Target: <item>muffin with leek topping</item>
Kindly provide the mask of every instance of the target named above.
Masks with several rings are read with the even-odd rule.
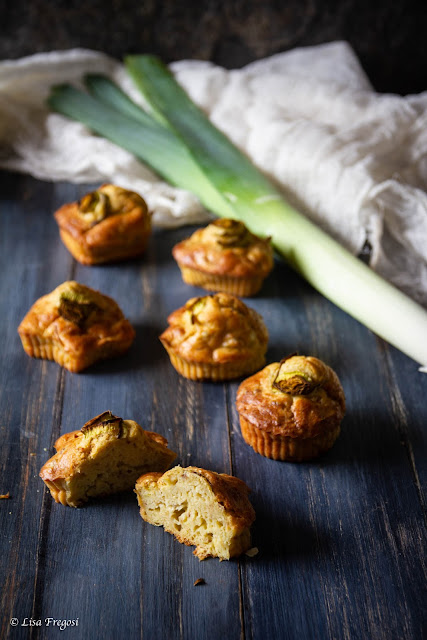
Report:
[[[55,444],[57,453],[45,463],[40,472],[40,476],[47,486],[56,502],[73,507],[78,507],[91,498],[132,490],[136,481],[140,475],[151,471],[165,472],[177,455],[167,447],[167,440],[157,433],[146,431],[134,420],[124,420],[107,411],[86,423],[80,430],[65,434],[59,438]]]
[[[159,473],[148,473],[139,478],[135,486],[141,517],[146,521],[157,526],[163,526],[165,530],[172,534],[183,544],[196,546],[194,553],[201,561],[210,556],[225,560],[240,555],[251,547],[250,527],[255,519],[255,513],[248,497],[249,489],[243,481],[233,476],[222,474],[191,466],[186,468],[177,466],[163,474]]]
[[[103,184],[100,188],[83,196],[78,202],[64,204],[54,215],[60,230],[61,239],[74,258],[83,264],[90,265],[128,259],[142,254],[146,247],[148,239],[151,233],[151,215],[143,198],[136,193],[111,184]]]
[[[125,353],[129,348],[135,337],[135,331],[114,300],[93,289],[74,281],[66,281],[53,291],[37,300],[23,319],[18,330],[25,352],[32,357],[53,360],[71,372],[78,372],[98,361]]]
[[[340,424],[345,412],[345,399],[343,389],[337,376],[333,370],[317,358],[294,355],[269,365],[251,377],[243,381],[238,390],[236,403],[243,438],[257,453],[276,460],[301,461],[316,457],[331,448],[340,433]]]
[[[226,218],[216,220],[204,228],[196,231],[188,238],[177,244],[173,249],[172,253],[180,268],[185,283],[214,291],[221,291],[234,295],[246,297],[256,294],[260,289],[264,280],[273,268],[273,254],[270,238],[263,239],[251,233],[241,221]]]
[[[159,338],[169,354],[172,364],[182,376],[195,380],[212,380],[216,381],[232,379],[254,372],[264,365],[268,339],[268,332],[260,315],[236,297],[225,293],[219,293],[202,297],[192,298],[181,308],[173,312],[168,319],[170,325]]]

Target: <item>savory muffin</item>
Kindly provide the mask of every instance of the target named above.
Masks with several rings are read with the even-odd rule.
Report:
[[[268,339],[268,332],[260,315],[236,297],[223,293],[219,293],[191,299],[183,307],[173,312],[168,319],[170,325],[159,338],[170,356],[172,364],[181,375],[194,380],[212,380],[217,381],[230,379],[254,372],[264,365]]]
[[[273,268],[273,252],[269,238],[263,239],[251,233],[241,221],[230,219],[217,219],[205,228],[198,230],[188,238],[176,245],[173,249],[173,255],[180,268],[184,282],[210,290],[220,291],[239,296],[251,296],[258,292],[264,280]]]
[[[248,498],[249,489],[245,483],[238,478],[225,474],[220,474],[192,466],[185,468],[177,466],[163,474],[159,473],[148,473],[139,478],[135,486],[141,517],[146,521],[157,526],[162,526],[182,543],[196,546],[194,553],[201,561],[209,556],[227,560],[248,550],[251,545],[250,527],[255,519],[255,512]]]
[[[316,457],[331,448],[340,432],[340,424],[345,412],[345,401],[343,389],[337,376],[333,370],[317,358],[294,355],[269,365],[251,377],[243,381],[238,390],[236,402],[243,438],[257,452],[269,458],[280,460],[300,461]]]
[[[62,206],[54,215],[60,230],[60,236],[65,245],[76,260],[83,264],[91,265],[127,259],[140,255],[144,252],[149,237],[151,233],[151,217],[146,204],[142,197],[136,193],[111,184],[103,184],[100,188],[83,196],[78,202],[68,203]]]
[[[165,471],[170,465],[177,455],[167,447],[167,440],[158,434],[143,430],[140,425],[132,420],[124,420],[107,411],[87,422],[80,430],[63,435],[54,445],[58,452],[44,464],[40,472],[40,476],[48,487],[55,501],[76,508],[93,497],[104,496],[132,489],[137,479],[140,475],[149,471]]]
[[[66,281],[53,291],[37,300],[23,319],[18,329],[23,347],[27,354],[33,357],[53,360],[72,372],[79,372],[99,360],[123,354],[128,350],[135,336],[134,330],[114,300],[88,287],[73,281]]]

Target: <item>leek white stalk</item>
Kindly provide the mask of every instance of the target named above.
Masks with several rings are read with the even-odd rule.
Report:
[[[382,278],[288,204],[273,185],[219,130],[215,128],[176,82],[170,72],[157,58],[150,56],[130,56],[125,61],[129,73],[151,107],[152,114],[179,136],[187,146],[195,160],[221,195],[229,200],[236,217],[245,222],[252,232],[271,237],[274,245],[281,255],[321,293],[376,333],[422,365],[427,365],[427,311]]]

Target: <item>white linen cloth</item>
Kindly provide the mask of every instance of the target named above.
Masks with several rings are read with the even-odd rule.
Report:
[[[345,41],[292,50],[251,64],[242,69],[229,71],[204,61],[180,61],[170,65],[177,79],[220,129],[226,133],[264,171],[276,180],[289,200],[355,254],[361,251],[366,241],[372,246],[371,267],[427,307],[427,93],[404,97],[374,93],[353,51]],[[106,73],[135,99],[142,102],[120,63],[98,52],[74,48],[64,52],[53,52],[0,63],[0,167],[29,173],[39,179],[78,182],[110,181],[141,192],[154,212],[154,223],[160,226],[171,226],[207,220],[207,215],[194,195],[168,186],[125,151],[91,133],[82,125],[48,111],[45,102],[51,85],[66,82],[78,85],[82,76],[89,72]]]

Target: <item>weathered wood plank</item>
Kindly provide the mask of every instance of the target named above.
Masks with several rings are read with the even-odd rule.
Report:
[[[30,359],[23,351],[17,331],[18,324],[36,298],[54,288],[60,281],[69,277],[72,263],[70,258],[57,252],[57,231],[48,221],[45,208],[54,208],[64,198],[64,189],[3,172],[0,176],[0,188],[2,195],[0,218],[3,227],[1,235],[2,311],[0,315],[0,329],[2,337],[2,366],[0,370],[0,389],[2,446],[0,450],[1,468],[1,494],[10,491],[11,499],[0,501],[3,551],[0,555],[2,582],[1,606],[2,614],[1,636],[5,637],[10,630],[9,621],[13,616],[31,617],[33,610],[33,600],[40,576],[40,555],[43,551],[43,524],[49,516],[49,504],[43,516],[43,490],[37,478],[45,453],[52,444],[52,424],[60,417],[63,374],[59,368],[52,368],[48,363]]]
[[[201,638],[224,637],[231,624],[236,630],[235,638],[240,637],[238,575],[236,562],[221,565],[215,560],[201,565],[188,548],[181,545],[168,534],[143,522],[139,515],[135,496],[93,503],[77,511],[53,504],[49,527],[42,611],[60,610],[61,616],[75,618],[77,603],[85,602],[87,592],[92,595],[81,611],[80,633],[89,638],[94,631],[116,637],[124,632],[134,638],[140,633],[151,638],[176,638],[197,636]],[[231,469],[223,386],[203,385],[184,380],[173,369],[158,337],[165,326],[168,313],[185,302],[189,292],[170,261],[171,235],[160,232],[155,234],[148,253],[142,260],[104,267],[76,267],[75,279],[113,297],[136,328],[138,337],[129,354],[116,360],[98,364],[80,375],[66,374],[61,432],[79,428],[85,421],[108,408],[120,416],[136,419],[143,427],[157,431],[168,438],[182,465],[194,464],[218,471]],[[194,582],[202,574],[207,583],[206,588],[194,588]],[[99,629],[95,617],[102,609],[102,625]],[[205,611],[202,627],[196,612]],[[66,587],[59,590],[59,583],[66,576]],[[61,540],[67,540],[68,550],[62,549]],[[221,579],[221,590],[216,589]]]
[[[342,434],[332,450],[318,461],[301,464],[284,463],[267,460],[252,451],[242,440],[235,409],[233,413],[233,452],[235,472],[253,487],[258,516],[255,541],[261,547],[259,556],[243,566],[245,605],[245,625],[249,637],[318,638],[421,638],[424,622],[423,592],[419,588],[425,579],[424,555],[425,541],[422,512],[410,465],[399,436],[399,415],[392,400],[395,389],[386,374],[384,359],[378,349],[376,339],[362,326],[321,299],[304,284],[296,284],[300,296],[295,299],[295,289],[291,284],[280,303],[274,302],[274,309],[286,305],[282,313],[270,314],[271,353],[279,359],[278,347],[286,334],[286,347],[292,342],[300,352],[317,355],[333,366],[341,378],[346,394],[348,407]],[[405,408],[405,414],[420,419],[426,410],[413,405]],[[233,403],[238,385],[233,385],[229,392]],[[256,303],[261,313],[268,300],[261,300]],[[298,318],[298,324],[287,322],[289,315]],[[305,313],[301,313],[301,298],[305,304]]]
[[[384,359],[384,381],[395,418],[394,425],[399,435],[401,445],[404,448],[410,464],[424,514],[426,525],[427,523],[427,499],[425,494],[427,485],[427,450],[426,413],[427,375],[417,371],[417,364],[396,350],[381,342],[381,352]]]
[[[170,255],[172,245],[191,231],[156,232],[144,258],[119,265],[89,268],[76,265],[62,245],[51,214],[57,206],[86,192],[86,186],[44,184],[25,177],[4,173],[0,175],[2,300],[0,323],[3,347],[0,377],[0,428],[2,432],[0,494],[9,490],[13,499],[0,501],[2,637],[63,638],[60,629],[9,627],[10,617],[79,619],[79,627],[65,631],[76,638],[136,637],[160,638],[284,638],[421,639],[424,614],[425,565],[424,488],[426,477],[426,378],[416,372],[416,365],[323,299],[282,264],[278,264],[258,298],[245,301],[262,314],[270,331],[269,362],[295,351],[321,357],[338,372],[346,392],[348,408],[341,435],[333,449],[318,461],[302,464],[278,463],[257,455],[242,440],[234,404],[238,384],[200,384],[182,379],[172,367],[157,337],[166,326],[167,315],[201,290],[185,286]],[[58,435],[74,429],[107,408],[167,437],[182,466],[193,464],[221,472],[232,472],[250,485],[257,516],[253,542],[261,549],[258,556],[230,562],[199,561],[170,535],[141,521],[133,494],[96,501],[77,511],[53,503],[37,474]],[[32,360],[23,351],[15,329],[34,300],[71,277],[114,297],[137,330],[136,341],[126,356],[96,365],[82,374],[69,374],[54,363]],[[194,581],[202,576],[207,584],[195,588]]]

